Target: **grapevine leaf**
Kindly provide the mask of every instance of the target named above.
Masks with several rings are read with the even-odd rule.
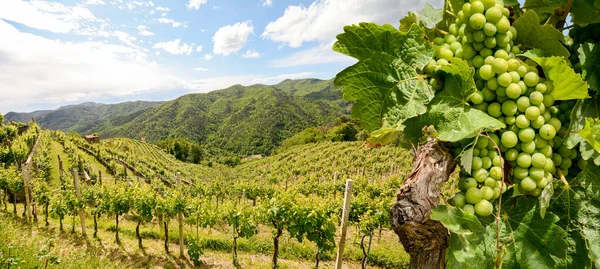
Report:
[[[545,217],[546,211],[550,204],[550,201],[554,194],[554,188],[552,183],[549,183],[543,190],[540,196],[539,201],[540,211],[540,215],[542,219]]]
[[[451,65],[443,66],[440,70],[445,73],[444,84],[444,88],[436,94],[435,98],[432,100],[429,112],[420,119],[425,123],[433,125],[437,131],[440,140],[454,142],[459,141],[465,138],[472,137],[484,130],[494,131],[506,127],[503,123],[490,116],[486,113],[471,107],[467,104],[467,97],[475,91],[475,84],[473,79],[474,71],[465,61],[454,58]]]
[[[572,69],[568,61],[560,57],[544,57],[546,58],[533,57],[531,59],[541,66],[547,78],[553,82],[554,88],[551,94],[557,100],[568,100],[588,98],[588,89],[586,84],[582,77]]]
[[[600,165],[600,152],[596,151],[579,133],[585,126],[586,122],[586,118],[600,118],[600,100],[596,98],[589,98],[591,99],[578,100],[571,113],[570,119],[571,119],[567,134],[564,139],[565,143],[568,148],[573,148],[578,145],[580,145],[579,150],[583,159],[586,160],[593,159],[596,165]]]
[[[469,146],[468,145],[468,149],[462,151],[459,157],[460,157],[460,163],[464,170],[467,174],[471,175],[472,170],[472,166],[473,152],[474,144]]]
[[[570,54],[569,52],[561,42],[564,42],[564,36],[560,31],[550,25],[540,25],[540,20],[535,11],[528,11],[522,15],[519,19],[515,21],[513,25],[517,31],[518,34],[516,38],[516,42],[530,48],[540,48],[547,56],[561,56],[568,58]]]
[[[582,75],[586,80],[589,87],[599,93],[600,93],[600,47],[592,43],[583,43],[578,50],[581,66],[583,71]]]
[[[466,212],[459,208],[445,205],[440,205],[433,209],[430,218],[433,220],[439,221],[450,231],[457,234],[464,235],[479,235],[485,233],[485,229],[480,222],[477,217],[472,214]]]
[[[514,240],[514,244],[508,247],[508,257],[509,261],[505,260],[506,267],[515,267],[508,264],[513,259],[522,268],[556,268],[556,263],[555,258],[564,258],[566,254],[565,251],[567,244],[565,240],[566,234],[565,230],[560,227],[556,224],[559,219],[556,215],[550,212],[546,213],[545,218],[541,217],[536,201],[527,197],[522,196],[509,199],[502,207],[504,213],[502,214],[503,222],[506,227],[502,227],[501,231],[505,233],[509,232],[511,234],[504,234],[500,237],[512,237],[511,241]]]
[[[504,0],[503,2],[505,6],[519,6],[519,2],[516,0]]]
[[[418,73],[431,59],[433,55],[431,44],[425,40],[423,28],[413,24],[407,33],[403,33],[388,25],[381,26],[371,23],[362,23],[358,25],[346,26],[344,33],[337,36],[338,41],[334,45],[333,50],[358,59],[358,63],[340,72],[335,79],[335,85],[345,86],[342,91],[345,99],[356,101],[352,110],[352,116],[360,119],[362,126],[371,131],[384,127],[394,128],[401,130],[406,119],[422,114],[427,111],[426,104],[430,102],[435,94],[424,78]]]
[[[421,20],[424,24],[426,26],[431,27],[443,20],[443,9],[436,9],[432,7],[429,3],[426,3],[426,4],[421,10],[419,14]]]
[[[400,20],[400,25],[399,30],[402,32],[408,32],[414,23],[420,26],[423,26],[420,19],[419,14],[413,11],[409,12],[407,16]]]
[[[392,128],[381,128],[370,133],[370,137],[367,140],[368,143],[374,147],[379,146],[391,144],[396,139],[400,132],[399,130]]]
[[[555,12],[555,8],[561,6],[567,2],[563,0],[553,0],[549,1],[545,0],[525,0],[524,6],[528,6],[527,10],[534,10],[539,17],[541,23],[546,22]]]
[[[585,127],[577,133],[586,140],[597,152],[600,152],[600,141],[597,139],[600,138],[600,120],[598,119],[589,118],[585,118]]]
[[[572,6],[571,10],[572,22],[579,25],[583,26],[594,23],[600,22],[600,10],[596,4],[597,1],[593,0],[576,0],[572,2]]]

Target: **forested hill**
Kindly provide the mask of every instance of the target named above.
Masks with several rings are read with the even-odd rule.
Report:
[[[97,132],[103,137],[123,137],[138,138],[145,135],[149,142],[155,142],[167,138],[179,137],[199,142],[209,148],[240,154],[266,154],[278,146],[283,140],[308,127],[317,126],[334,120],[348,111],[348,103],[343,102],[340,90],[333,87],[333,80],[303,79],[299,80],[286,80],[276,85],[257,85],[247,86],[235,85],[228,88],[207,93],[189,94],[161,104],[149,103],[143,109],[139,102],[116,104],[124,106],[119,113],[120,117],[108,117],[83,120],[83,123],[67,124],[64,118],[75,119],[88,113],[66,113],[65,107],[35,119],[43,128],[88,133]],[[6,119],[23,119],[23,115],[8,113]],[[82,110],[93,110],[97,107],[88,105]],[[127,112],[127,104],[137,105]]]

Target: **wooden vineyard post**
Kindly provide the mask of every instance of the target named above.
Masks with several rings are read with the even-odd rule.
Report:
[[[76,198],[77,196],[78,201],[82,202],[79,176],[77,170],[78,169],[73,169],[72,171],[76,193]],[[82,236],[86,237],[86,232],[85,221],[84,210],[83,208],[79,208],[79,213],[81,225]]]
[[[98,171],[99,175],[98,173],[98,178],[99,186],[102,186],[102,172],[100,171]]]
[[[24,210],[26,213],[25,215],[27,224],[28,222],[29,224],[31,219],[31,215],[30,208],[31,208],[30,201],[30,196],[31,196],[29,187],[30,177],[30,172],[28,168],[29,163],[26,163],[22,165],[22,171],[24,184],[25,196],[25,204],[24,202],[25,207]]]
[[[59,168],[59,176],[62,181],[63,175],[63,163],[61,157],[60,159],[60,155],[56,155],[58,156]]]
[[[334,172],[334,192],[333,190],[334,194],[334,200],[337,199],[337,190],[335,188],[337,187],[335,187],[337,183],[338,173],[339,172]]]
[[[350,208],[352,192],[352,185],[353,181],[349,178],[346,182],[346,185],[344,197],[344,204],[341,225],[341,230],[340,237],[338,245],[336,260],[336,269],[342,269],[342,264],[343,256],[345,245],[345,241],[348,223],[349,212]]]
[[[184,247],[183,228],[183,212],[179,211],[181,212],[178,212],[179,235],[180,256],[180,257],[184,257]],[[181,173],[177,171],[176,178],[179,190],[182,191],[182,188]]]

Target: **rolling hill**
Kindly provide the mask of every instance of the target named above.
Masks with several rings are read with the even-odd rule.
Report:
[[[35,115],[37,121],[43,128],[84,133],[98,133],[103,137],[119,137],[138,138],[145,135],[149,142],[156,142],[168,138],[185,138],[199,143],[208,148],[241,155],[252,154],[268,154],[285,139],[308,127],[316,126],[332,121],[340,115],[349,112],[350,103],[342,101],[341,91],[333,86],[333,80],[302,79],[300,80],[285,80],[275,85],[258,85],[247,86],[235,85],[228,88],[207,93],[188,94],[168,102],[130,102],[111,105],[105,105],[90,103],[62,108],[53,111],[35,112],[28,114],[10,113],[6,115],[7,120],[28,120]]]

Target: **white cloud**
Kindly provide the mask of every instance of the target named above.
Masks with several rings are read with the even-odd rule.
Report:
[[[35,29],[45,30],[56,33],[71,33],[82,28],[87,23],[99,21],[92,13],[89,9],[81,6],[67,6],[60,3],[43,1],[0,0],[0,19],[16,22]]]
[[[151,1],[146,2],[134,1],[130,1],[125,4],[126,7],[131,10],[135,9],[138,7],[154,7],[154,3]]]
[[[157,63],[148,60],[146,55],[142,50],[126,46],[89,41],[77,42],[66,42],[54,40],[21,31],[0,19],[0,71],[0,93],[3,97],[0,101],[0,107],[2,111],[16,110],[32,104],[62,104],[68,102],[79,102],[117,96],[127,96],[179,89],[198,91],[199,87],[173,74],[168,70],[159,67]]]
[[[217,55],[222,55],[226,56],[232,53],[236,53],[244,47],[248,39],[248,36],[253,33],[254,28],[250,20],[232,25],[228,25],[224,26],[217,30],[212,39],[214,44],[213,45],[213,53]]]
[[[199,68],[195,68],[192,70],[199,71],[208,71],[208,69],[207,68],[197,67]]]
[[[143,25],[139,25],[135,28],[139,31],[138,34],[142,36],[153,36],[154,34],[153,32],[149,31],[147,26]]]
[[[183,26],[184,28],[188,26],[184,23],[176,21],[172,19],[162,17],[164,18],[158,18],[159,23],[164,24],[171,24],[172,27],[177,28]]]
[[[262,55],[256,51],[252,50],[248,50],[243,54],[242,53],[241,57],[246,58],[258,58]]]
[[[206,4],[207,1],[205,0],[189,0],[188,4],[186,4],[186,7],[189,9],[193,9],[197,10],[199,9],[201,5]]]
[[[265,6],[272,6],[273,2],[272,4],[272,0],[262,0],[262,5]]]
[[[157,50],[155,53],[156,56],[159,56],[160,54],[159,50],[158,52]]]
[[[171,54],[176,55],[189,55],[192,53],[194,45],[192,44],[190,45],[186,43],[184,43],[180,45],[181,39],[177,39],[169,41],[156,43],[153,47],[155,49],[161,49]]]
[[[203,50],[203,46],[199,45],[196,47],[196,52],[201,52]]]
[[[387,23],[398,25],[399,19],[411,11],[420,9],[428,1],[422,0],[408,0],[404,1],[394,0],[317,0],[307,7],[300,5],[291,5],[287,7],[283,15],[274,21],[271,21],[266,27],[261,37],[285,44],[291,47],[300,47],[304,42],[317,41],[323,43],[327,43],[334,39],[336,35],[342,32],[345,25],[354,24],[365,21],[383,24]],[[436,7],[441,7],[444,1],[436,0],[432,4]]]
[[[349,57],[336,52],[331,49],[334,42],[330,42],[332,43],[322,44],[317,46],[313,48],[294,53],[286,57],[270,61],[269,63],[271,67],[289,67],[307,65],[329,63],[343,63],[347,65],[351,65],[357,61],[353,58]]]
[[[170,10],[171,9],[167,7],[163,7],[159,6],[155,8],[157,9],[155,10],[169,12]]]
[[[213,59],[213,56],[210,54],[204,54],[202,58],[205,60],[208,60],[206,61]]]
[[[86,6],[87,5],[103,5],[106,3],[102,0],[87,0],[83,2],[82,5]]]
[[[208,29],[200,29],[200,33],[201,31],[203,33],[208,31]]]
[[[120,41],[132,47],[138,47],[133,42],[137,40],[137,38],[126,33],[121,31],[113,31],[114,34],[119,40]]]

